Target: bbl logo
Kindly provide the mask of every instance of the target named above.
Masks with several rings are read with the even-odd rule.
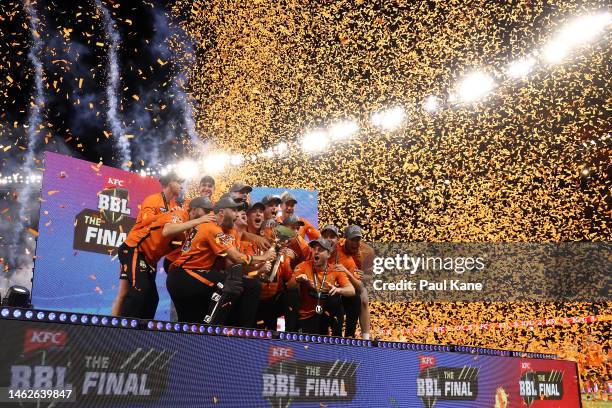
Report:
[[[107,188],[99,192],[98,197],[98,207],[100,214],[105,221],[110,224],[115,224],[121,221],[123,217],[130,214],[130,210],[128,207],[128,190],[122,187],[116,187],[112,188]]]
[[[519,393],[528,407],[536,400],[563,400],[563,371],[528,371],[523,374],[519,381]]]
[[[106,187],[97,193],[97,209],[85,209],[76,215],[73,245],[73,249],[104,254],[108,254],[120,246],[135,223],[135,219],[130,217],[129,198],[128,190],[123,186],[124,182],[118,179],[108,178]]]
[[[471,401],[476,400],[478,393],[478,378],[479,368],[467,366],[459,368],[442,367],[436,366],[436,358],[429,356],[420,356],[420,363],[421,370],[417,379],[417,396],[420,397],[425,407],[429,408],[433,408],[438,400],[457,401]]]
[[[352,361],[338,360],[329,362],[296,360],[293,359],[293,349],[287,347],[271,346],[269,353],[269,366],[262,375],[262,396],[268,399],[272,407],[289,407],[291,402],[315,402],[320,403],[324,401],[335,402],[347,402],[352,400],[356,393],[356,376],[358,364]]]

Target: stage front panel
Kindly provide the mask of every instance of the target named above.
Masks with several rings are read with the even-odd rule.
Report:
[[[0,348],[4,351],[0,357],[0,385],[3,401],[8,401],[8,392],[27,389],[51,388],[72,390],[71,401],[56,400],[54,406],[141,407],[187,406],[242,407],[375,407],[403,407],[452,408],[495,407],[568,408],[580,406],[575,364],[569,361],[530,359],[463,354],[346,346],[167,332],[24,321],[0,320]],[[40,406],[50,406],[48,401]]]

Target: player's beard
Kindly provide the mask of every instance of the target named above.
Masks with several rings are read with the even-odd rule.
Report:
[[[228,230],[234,227],[234,217],[227,214],[225,214],[222,221],[221,226],[224,229]]]

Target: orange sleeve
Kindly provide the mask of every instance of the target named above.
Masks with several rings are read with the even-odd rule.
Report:
[[[159,213],[159,207],[160,207],[157,195],[150,195],[144,199],[140,206],[140,211],[138,216],[141,221],[141,226],[147,226],[155,221],[166,213]]]
[[[335,281],[337,285],[341,287],[348,286],[350,283],[345,273],[335,273]]]
[[[290,265],[290,261],[289,257],[284,257],[283,261],[280,266],[280,277],[283,281],[287,281],[291,279],[293,272]]]
[[[303,218],[302,219],[303,223],[304,221],[304,232],[305,236],[307,236],[309,240],[312,240],[320,238],[321,236],[320,232],[307,220]]]
[[[223,254],[228,249],[234,246],[235,241],[234,237],[230,234],[225,234],[220,227],[215,224],[211,223],[200,224],[205,227],[198,232],[199,235],[200,231],[203,234],[202,241],[206,241],[210,247],[213,252],[217,255]]]

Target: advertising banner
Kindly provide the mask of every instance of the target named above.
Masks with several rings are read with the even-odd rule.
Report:
[[[59,395],[40,406],[84,406],[111,407],[145,406],[150,407],[177,406],[250,407],[380,407],[472,408],[477,407],[497,408],[522,407],[529,408],[580,407],[576,363],[559,360],[544,360],[452,353],[372,348],[167,332],[160,332],[39,322],[0,320],[2,355],[0,359],[0,403],[17,402],[15,395],[28,395],[22,390],[57,390]],[[22,406],[35,406],[36,400],[21,398]]]

